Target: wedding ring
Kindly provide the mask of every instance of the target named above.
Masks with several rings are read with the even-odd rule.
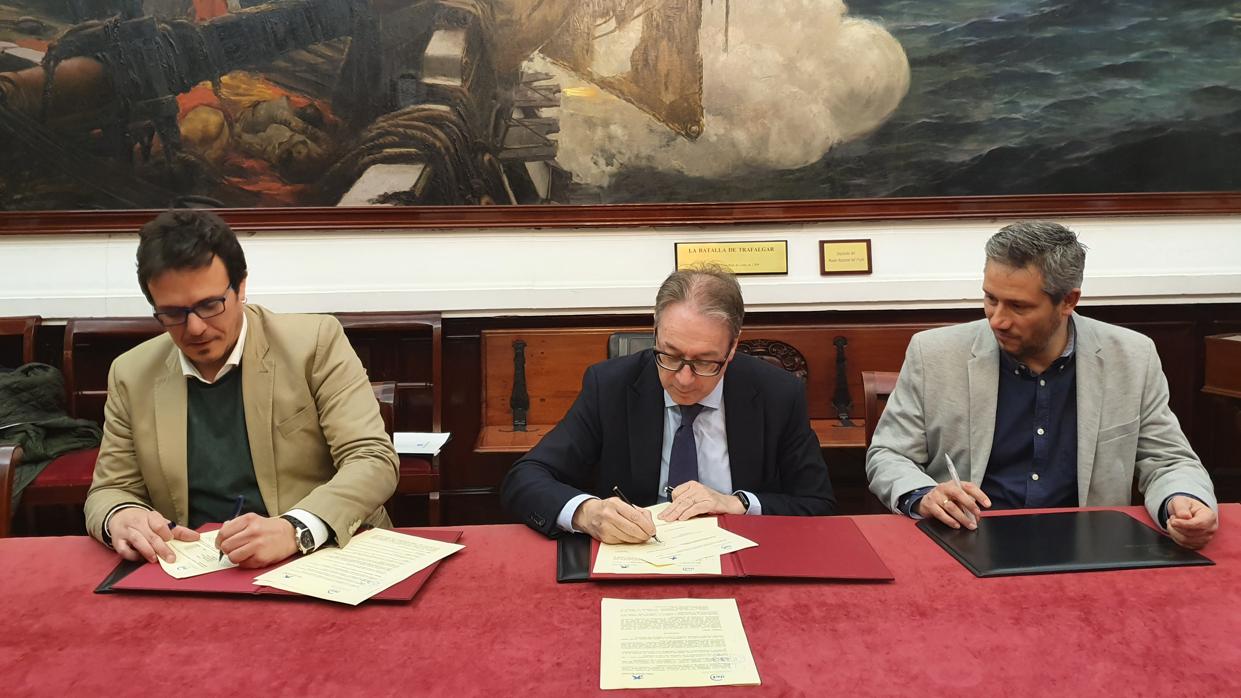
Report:
[[[945,507],[951,502],[951,498],[945,498],[942,503],[940,507]]]

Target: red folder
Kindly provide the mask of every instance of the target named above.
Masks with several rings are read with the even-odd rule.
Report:
[[[723,515],[717,518],[721,527],[755,542],[757,546],[721,556],[721,577],[762,577],[886,581],[894,579],[893,575],[852,520],[844,517],[808,517]],[[598,552],[598,541],[591,540],[588,574],[579,577],[563,575],[560,581],[702,578],[716,575],[616,574],[591,572]]]
[[[114,591],[170,592],[303,596],[292,592],[253,584],[254,578],[287,563],[283,561],[267,567],[250,569],[232,568],[178,580],[165,573],[159,564],[122,562],[96,591],[100,593]],[[371,601],[399,602],[412,600],[439,565],[441,560],[371,597]],[[458,542],[464,532],[457,530],[430,530],[406,528],[394,530],[415,536],[452,543]],[[217,529],[219,525],[207,525],[203,530]],[[133,570],[124,573],[126,567]]]

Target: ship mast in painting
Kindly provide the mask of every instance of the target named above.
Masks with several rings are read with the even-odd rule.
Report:
[[[195,22],[144,15],[139,0],[103,0],[92,15],[53,38],[39,64],[0,74],[0,141],[57,149],[31,180],[75,182],[104,206],[147,207],[162,205],[170,193],[210,196],[229,206],[271,203],[244,181],[216,172],[241,156],[291,183],[282,190],[300,197],[284,203],[393,204],[526,203],[567,200],[568,175],[556,165],[559,89],[550,75],[522,69],[535,52],[635,106],[678,135],[693,141],[704,132],[703,65],[699,43],[703,0],[372,0],[364,6],[349,0],[281,0],[231,3],[194,4]],[[240,69],[290,94],[237,109],[226,93],[231,84],[253,80],[229,75]],[[187,116],[186,94],[209,82],[219,100]],[[295,134],[288,122],[322,111],[341,124],[328,140],[324,116]],[[284,141],[265,143],[258,137],[275,133]],[[220,134],[204,146],[202,131]],[[138,195],[149,182],[150,196]]]

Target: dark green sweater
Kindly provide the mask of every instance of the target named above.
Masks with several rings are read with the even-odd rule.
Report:
[[[187,445],[188,489],[190,509],[189,524],[192,529],[209,522],[224,522],[234,514],[237,495],[246,497],[242,512],[256,512],[263,516],[267,514],[257,483],[246,426],[240,367],[235,367],[213,384],[206,384],[195,378],[187,378]]]

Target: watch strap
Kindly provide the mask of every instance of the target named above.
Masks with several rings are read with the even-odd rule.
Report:
[[[747,495],[744,491],[738,490],[732,494],[737,497],[740,501],[746,513],[748,513],[751,505],[750,501]]]
[[[315,547],[312,533],[307,525],[295,516],[286,514],[279,517],[290,522],[294,529],[295,535],[295,542],[300,553],[304,554],[313,551]]]

